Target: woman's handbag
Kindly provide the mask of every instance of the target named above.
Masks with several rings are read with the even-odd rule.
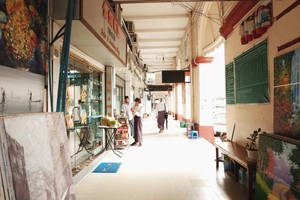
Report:
[[[168,112],[166,110],[166,104],[164,104],[165,112],[164,117],[165,115],[166,120],[168,117]]]

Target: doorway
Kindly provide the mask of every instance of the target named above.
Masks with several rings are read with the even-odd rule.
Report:
[[[212,52],[205,55],[208,57],[214,57],[213,62],[206,64],[201,64],[199,69],[200,85],[200,126],[213,126],[215,132],[218,131],[222,132],[226,131],[226,109],[225,86],[225,70],[224,66],[225,64],[225,60],[224,43],[217,48]]]

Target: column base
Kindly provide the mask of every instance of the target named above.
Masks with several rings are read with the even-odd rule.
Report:
[[[214,130],[213,126],[201,126],[197,123],[193,123],[195,124],[195,128],[198,132],[199,133],[199,137],[201,137],[205,139],[211,143],[214,144],[215,140],[214,135]]]
[[[175,120],[183,121],[183,116],[178,114],[175,114]]]

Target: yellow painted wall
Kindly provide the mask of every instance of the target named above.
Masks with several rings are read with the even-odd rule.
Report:
[[[299,6],[277,21],[275,21],[272,27],[261,37],[252,41],[246,45],[241,45],[238,25],[229,36],[225,43],[225,63],[227,64],[232,61],[235,57],[239,55],[261,41],[267,38],[268,40],[268,54],[269,76],[270,103],[266,104],[249,104],[227,105],[226,109],[227,131],[230,136],[232,131],[234,122],[236,122],[236,128],[234,137],[234,141],[244,144],[246,136],[255,129],[259,128],[270,133],[273,133],[273,101],[274,61],[273,63],[274,57],[278,56],[300,47],[300,43],[293,46],[280,52],[277,51],[277,47],[300,36],[300,25],[299,21],[300,17],[300,6]],[[273,8],[274,16],[276,16],[283,10],[296,0],[288,0],[286,1],[273,1]],[[252,13],[258,7],[256,7],[248,13]]]

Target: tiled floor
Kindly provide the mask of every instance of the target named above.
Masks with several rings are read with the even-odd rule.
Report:
[[[178,128],[179,122],[171,121],[169,130],[165,133],[159,135],[154,118],[144,119],[144,142],[142,147],[132,147],[124,151],[124,155],[121,159],[110,152],[105,154],[103,161],[108,162],[122,162],[119,172],[115,174],[101,174],[91,173],[80,183],[75,187],[76,196],[76,200],[181,200],[223,200],[227,199],[240,200],[246,199],[246,190],[231,178],[224,175],[222,164],[218,172],[215,168],[215,148],[204,139],[192,140],[188,139],[184,133],[185,129]]]

